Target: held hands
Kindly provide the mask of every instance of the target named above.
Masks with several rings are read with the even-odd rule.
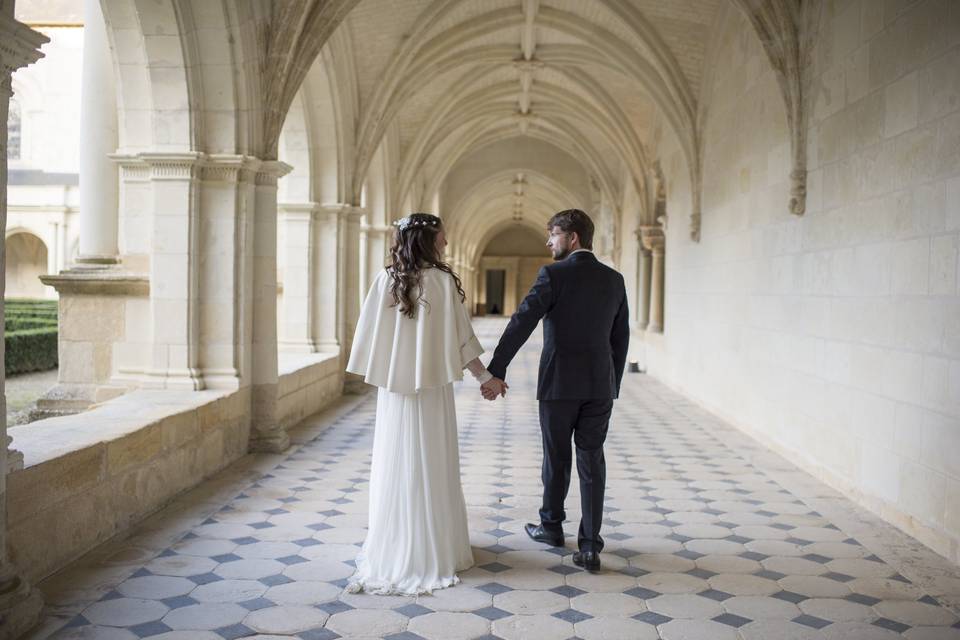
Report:
[[[509,386],[501,379],[494,377],[481,385],[481,392],[484,399],[491,401],[495,400],[499,394],[499,396],[504,397]]]

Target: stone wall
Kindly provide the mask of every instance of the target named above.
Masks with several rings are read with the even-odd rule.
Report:
[[[659,151],[667,174],[669,220],[666,278],[666,332],[645,345],[649,371],[819,476],[952,560],[960,562],[960,263],[960,5],[954,2],[890,2],[847,0],[824,3],[815,48],[808,135],[809,191],[806,214],[798,218],[788,214],[790,155],[785,111],[777,82],[754,31],[741,13],[729,8],[707,58],[702,98],[704,114],[703,229],[699,245],[688,240],[689,186],[678,144],[667,135]]]
[[[250,386],[236,391],[132,391],[83,413],[43,420],[10,429],[13,448],[24,453],[24,468],[8,477],[8,527],[12,557],[30,580],[40,580],[104,541],[123,532],[185,490],[193,487],[247,453],[250,433]],[[321,410],[341,395],[344,384],[340,355],[279,353],[278,418],[286,430]]]
[[[343,370],[345,364],[338,354],[296,354],[279,352],[278,413],[281,424],[288,429],[315,413],[342,394],[344,381]]]
[[[8,538],[12,559],[31,581],[38,581],[107,539],[122,532],[184,491],[246,454],[250,427],[250,395],[248,387],[232,393],[210,391],[196,392],[134,391],[85,413],[49,419],[9,429],[14,447],[24,453],[24,468],[8,475],[7,512]]]

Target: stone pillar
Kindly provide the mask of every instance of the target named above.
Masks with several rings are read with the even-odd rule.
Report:
[[[47,261],[47,274],[57,273],[58,269],[58,259],[60,251],[59,243],[60,241],[60,234],[59,232],[60,222],[50,222],[51,231],[50,232],[50,242],[48,246]]]
[[[639,300],[638,319],[638,325],[641,330],[646,330],[649,324],[650,310],[651,280],[651,261],[652,255],[650,251],[642,245],[642,240],[638,230],[638,252],[639,256],[638,273],[639,277],[638,284],[638,296]]]
[[[341,210],[344,218],[341,230],[343,237],[343,256],[344,264],[343,271],[344,315],[343,319],[344,325],[342,344],[347,355],[350,351],[354,334],[359,317],[363,294],[361,290],[360,275],[361,242],[360,233],[361,219],[365,213],[361,207],[349,206]]]
[[[363,297],[379,272],[384,268],[394,234],[394,227],[372,225],[365,227],[366,239],[366,277],[361,284],[361,293]]]
[[[117,262],[118,246],[118,169],[109,156],[117,151],[118,140],[117,107],[113,64],[104,19],[99,2],[85,0],[83,4],[84,26],[80,115],[80,227],[78,264],[112,264]]]
[[[68,223],[65,216],[65,220],[61,221],[57,228],[58,234],[57,249],[58,247],[57,266],[57,272],[66,268],[69,257],[68,236],[67,232],[68,228]]]
[[[282,452],[289,446],[289,437],[278,418],[277,256],[277,179],[290,171],[293,167],[278,161],[267,161],[260,166],[257,172],[253,227],[253,278],[252,397],[250,451]]]
[[[199,254],[202,258],[199,267],[199,368],[205,389],[238,389],[252,384],[253,225],[255,214],[256,189],[255,178],[261,161],[255,157],[231,154],[210,154],[204,158],[200,191]],[[125,196],[132,190],[132,185],[124,180]],[[131,212],[125,206],[122,213],[126,216]],[[124,264],[132,260],[125,254]]]
[[[5,377],[3,373],[3,358],[0,356],[0,444],[0,515],[0,639],[12,639],[23,634],[36,623],[42,606],[41,594],[23,578],[7,556],[6,486],[6,475],[17,462],[8,450],[9,437],[6,424]],[[38,48],[49,39],[13,19],[13,2],[0,2],[0,66],[0,229],[6,229],[7,199],[7,123],[9,103],[11,95],[11,74],[17,69],[36,61],[41,55]],[[4,320],[3,298],[5,279],[0,277],[0,322]],[[0,265],[5,271],[5,244],[0,243]]]
[[[325,353],[340,353],[340,305],[339,298],[342,280],[340,240],[341,212],[344,205],[324,205],[317,210],[313,233],[313,243],[315,250],[312,257],[311,270],[314,275],[315,286],[311,303],[311,336],[318,350]]]
[[[150,258],[150,302],[153,331],[151,360],[143,386],[147,388],[198,390],[204,387],[198,368],[199,340],[199,199],[202,155],[197,153],[162,153],[152,152],[138,155],[149,169],[152,198],[152,254]]]
[[[283,291],[279,330],[279,345],[282,350],[303,353],[309,353],[317,350],[312,333],[313,321],[312,316],[314,307],[312,298],[316,295],[316,273],[314,269],[315,235],[314,228],[320,205],[313,203],[294,204],[286,203],[279,205],[280,224],[283,230],[283,247],[278,261],[283,266]]]
[[[662,231],[659,227],[641,227],[643,245],[652,255],[650,274],[649,322],[647,330],[657,333],[662,333],[664,325],[664,293],[665,275],[664,271],[665,263],[665,238]]]

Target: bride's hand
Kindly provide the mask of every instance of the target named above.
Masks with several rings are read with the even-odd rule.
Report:
[[[495,377],[481,385],[481,391],[484,398],[493,401],[498,395],[502,397],[506,396],[506,391],[509,387],[504,381]]]

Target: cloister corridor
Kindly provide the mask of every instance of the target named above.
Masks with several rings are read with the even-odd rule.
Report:
[[[0,314],[5,327],[0,403],[17,400],[6,376],[56,366],[56,379],[21,420],[0,421],[0,639],[392,638],[756,640],[958,640],[960,636],[960,0],[0,0]],[[528,542],[522,524],[537,519],[541,447],[534,387],[538,345],[533,339],[505,374],[512,387],[506,400],[486,404],[469,378],[457,387],[462,467],[476,564],[456,587],[414,599],[344,594],[364,531],[375,395],[352,371],[363,303],[418,212],[429,214],[438,268],[459,274],[461,299],[488,349],[553,256],[546,246],[556,212],[584,211],[583,244],[623,287],[614,348],[620,353],[629,324],[628,369],[605,451],[610,469],[601,575],[584,574],[572,563],[573,540],[557,553]],[[577,325],[555,361],[584,352],[603,360],[604,336]],[[571,487],[569,518],[579,517]]]
[[[602,574],[591,575],[571,565],[573,527],[567,526],[567,547],[558,550],[531,542],[521,528],[538,509],[540,448],[534,392],[539,345],[535,334],[514,365],[508,398],[491,403],[481,400],[475,383],[466,380],[456,388],[462,472],[476,566],[462,575],[462,584],[414,599],[343,592],[364,532],[375,395],[350,396],[294,430],[294,446],[285,454],[251,454],[150,518],[125,539],[108,543],[39,585],[46,597],[45,622],[28,640],[124,640],[147,637],[163,640],[388,638],[392,640],[525,639],[805,640],[960,639],[960,574],[929,551],[644,374],[627,374],[606,447],[609,470]],[[505,322],[488,318],[475,325],[486,349],[491,350]],[[569,499],[569,519],[579,519],[575,479]]]

